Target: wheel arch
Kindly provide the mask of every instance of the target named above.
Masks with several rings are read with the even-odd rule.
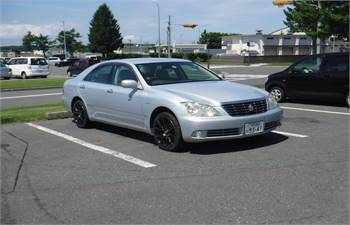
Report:
[[[156,108],[152,111],[151,116],[149,121],[150,123],[150,127],[152,131],[153,127],[153,124],[154,120],[158,114],[163,112],[167,112],[171,114],[178,120],[178,119],[174,112],[167,107],[161,106],[160,106]]]

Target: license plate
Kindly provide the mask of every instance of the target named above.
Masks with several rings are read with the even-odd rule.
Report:
[[[264,123],[262,120],[261,122],[249,123],[245,124],[244,129],[245,136],[246,135],[250,135],[263,132],[264,128]]]

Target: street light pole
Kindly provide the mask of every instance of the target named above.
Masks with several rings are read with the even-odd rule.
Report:
[[[160,39],[160,8],[159,3],[155,0],[152,1],[156,4],[157,8],[158,16],[158,55],[159,59],[161,55],[161,49],[160,44],[161,46]]]
[[[66,22],[62,21],[63,25],[63,29],[64,39],[64,50],[65,60],[67,58],[66,49],[66,40],[65,27],[65,23]]]

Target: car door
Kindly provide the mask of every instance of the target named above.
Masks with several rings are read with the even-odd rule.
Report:
[[[319,55],[317,56],[312,56],[308,57],[291,67],[289,75],[286,79],[286,85],[288,96],[296,98],[312,98],[316,96],[319,96],[323,94],[323,92],[319,93],[324,89],[324,85],[326,84],[326,80],[324,76],[322,76],[321,69],[322,62],[323,60],[323,56]]]
[[[97,67],[87,75],[84,78],[79,84],[79,92],[85,103],[90,116],[93,117],[90,119],[104,120],[109,119],[112,112],[108,104],[106,99],[108,96],[108,91],[111,85],[110,84],[112,79],[112,73],[114,65],[110,63],[108,64],[103,64]]]
[[[113,111],[112,116],[114,120],[120,124],[135,128],[144,129],[145,127],[143,111],[143,105],[145,96],[144,92],[141,87],[137,89],[125,88],[120,85],[123,80],[134,80],[139,82],[137,77],[133,69],[129,66],[125,64],[115,64],[114,77],[112,84],[107,91],[108,95],[105,99],[108,105]]]
[[[345,89],[349,84],[349,58],[344,55],[328,55],[326,58],[321,70],[322,74],[327,80],[326,84],[323,88],[324,90],[322,91],[326,92],[329,97],[336,98],[342,98],[344,94]]]
[[[8,66],[11,70],[12,71],[12,75],[19,76],[20,74],[20,72],[19,72],[17,64],[16,65],[18,59],[13,59],[8,62]]]

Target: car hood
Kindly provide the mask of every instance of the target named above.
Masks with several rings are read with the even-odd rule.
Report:
[[[203,81],[201,82],[179,83],[175,84],[154,86],[152,87],[158,90],[165,91],[176,95],[180,97],[184,98],[189,101],[197,101],[201,103],[209,104],[218,106],[222,103],[227,102],[243,101],[245,100],[266,98],[268,94],[264,91],[254,87],[246,85],[224,81]]]

